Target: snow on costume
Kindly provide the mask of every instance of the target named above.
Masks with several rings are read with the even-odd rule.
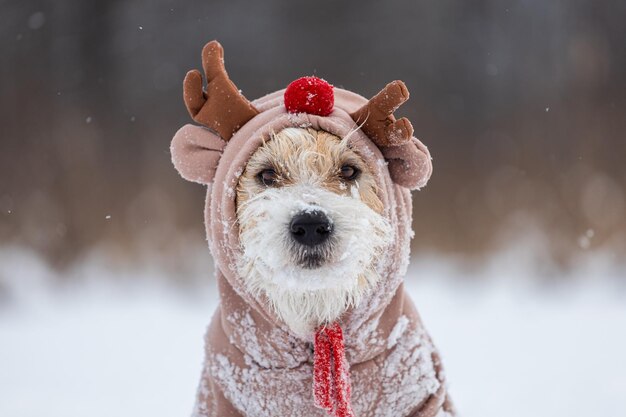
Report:
[[[402,282],[409,260],[411,229],[411,190],[424,186],[433,171],[428,149],[414,137],[410,122],[404,118],[396,120],[392,114],[409,96],[403,82],[394,81],[371,100],[340,88],[318,88],[312,76],[301,79],[289,86],[294,92],[277,91],[250,103],[227,77],[223,62],[223,48],[214,40],[203,48],[203,65],[208,83],[204,92],[202,77],[198,71],[188,72],[184,84],[184,99],[192,118],[203,126],[186,125],[175,134],[171,148],[173,163],[183,177],[208,186],[205,213],[206,232],[211,252],[215,259],[220,302],[206,334],[206,356],[195,409],[195,416],[312,417],[320,416],[357,417],[391,416],[440,417],[455,415],[447,394],[439,357]],[[377,267],[383,277],[358,307],[348,310],[339,321],[320,328],[308,338],[298,337],[276,316],[265,299],[248,293],[236,266],[241,250],[236,213],[235,188],[250,156],[275,132],[287,127],[308,127],[329,132],[341,138],[349,136],[349,144],[376,175],[385,216],[394,228],[394,239]]]

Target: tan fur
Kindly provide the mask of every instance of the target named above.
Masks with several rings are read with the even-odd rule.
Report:
[[[299,183],[307,183],[320,186],[339,195],[351,195],[353,187],[357,187],[360,199],[373,210],[380,214],[383,209],[383,205],[377,194],[377,188],[372,174],[359,156],[341,139],[327,132],[313,129],[287,128],[275,134],[253,154],[237,186],[237,204],[238,208],[246,201],[264,190],[266,186],[260,183],[256,177],[258,173],[267,168],[273,168],[278,175],[277,187],[283,187]],[[345,163],[355,166],[361,170],[361,174],[354,184],[340,177],[340,170]]]

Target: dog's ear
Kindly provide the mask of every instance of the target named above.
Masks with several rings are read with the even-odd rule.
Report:
[[[428,181],[432,173],[432,163],[430,154],[427,147],[421,143],[418,139],[412,137],[409,141],[401,145],[397,146],[380,147],[382,153],[388,163],[388,167],[391,178],[397,184],[412,190],[424,187]]]
[[[172,162],[182,177],[189,181],[207,185],[213,181],[217,166],[225,146],[226,142],[213,132],[203,127],[187,124],[177,131],[171,143],[170,151],[171,151]]]

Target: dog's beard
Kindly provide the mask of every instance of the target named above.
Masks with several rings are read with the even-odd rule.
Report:
[[[317,187],[292,186],[279,189],[268,189],[242,204],[238,211],[243,256],[238,266],[249,291],[255,295],[265,294],[275,312],[296,334],[309,335],[317,325],[334,321],[351,306],[357,306],[365,295],[378,281],[378,260],[392,238],[392,229],[387,220],[356,198],[339,195]],[[308,247],[295,242],[289,233],[289,224],[294,215],[309,210],[323,211],[332,222],[333,233],[327,241],[315,247]]]

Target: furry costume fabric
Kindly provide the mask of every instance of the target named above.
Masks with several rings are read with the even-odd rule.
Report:
[[[350,309],[328,330],[340,333],[351,383],[349,387],[351,414],[360,417],[443,417],[455,415],[447,393],[439,356],[402,284],[409,260],[411,229],[411,189],[424,186],[433,168],[427,148],[412,136],[409,141],[391,146],[377,145],[360,127],[354,117],[369,101],[353,92],[334,88],[334,110],[327,116],[287,112],[283,99],[284,90],[270,94],[251,103],[256,113],[243,106],[251,116],[237,130],[238,123],[229,121],[227,132],[220,137],[217,130],[187,124],[176,133],[171,148],[174,165],[185,179],[208,185],[205,212],[206,231],[210,249],[215,261],[220,302],[206,333],[206,357],[196,400],[195,416],[324,417],[334,406],[325,402],[325,394],[314,393],[315,362],[314,337],[328,337],[327,342],[318,341],[317,346],[330,342],[331,333],[312,335],[305,338],[294,335],[270,307],[267,298],[249,294],[236,266],[242,252],[236,215],[235,189],[250,157],[275,132],[287,127],[304,127],[324,130],[349,141],[351,147],[375,174],[385,216],[394,229],[394,240],[376,267],[382,279],[357,308]]]

